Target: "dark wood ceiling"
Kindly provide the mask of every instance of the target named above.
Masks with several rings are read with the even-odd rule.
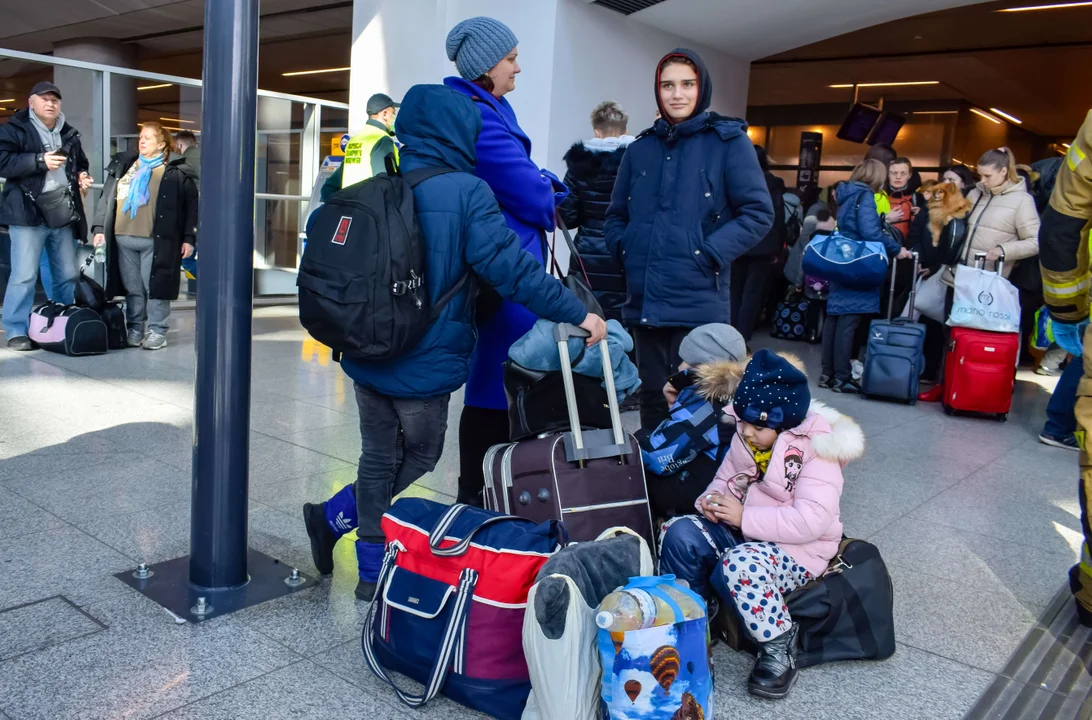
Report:
[[[1023,127],[1041,135],[1059,138],[1072,137],[1092,105],[1092,63],[1087,62],[1092,50],[1092,7],[1013,13],[995,12],[1001,8],[1035,4],[1030,0],[1011,0],[987,3],[913,17],[868,28],[753,62],[748,103],[753,106],[851,102],[852,90],[828,87],[840,83],[936,80],[942,84],[931,86],[861,89],[861,99],[875,102],[881,95],[894,101],[962,99],[985,109],[995,107],[1023,120]]]

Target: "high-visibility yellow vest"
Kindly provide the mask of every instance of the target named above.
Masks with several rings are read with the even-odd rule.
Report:
[[[376,143],[385,138],[391,138],[388,132],[372,125],[365,125],[364,129],[350,139],[346,146],[343,168],[342,188],[368,179],[373,176],[371,161],[371,153]],[[397,145],[394,147],[394,157],[396,164],[399,157]]]

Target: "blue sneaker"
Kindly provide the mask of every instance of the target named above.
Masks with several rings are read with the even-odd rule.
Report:
[[[1080,451],[1080,446],[1075,435],[1071,433],[1069,434],[1058,436],[1051,435],[1044,432],[1039,435],[1039,441],[1044,444],[1054,447],[1076,451]]]

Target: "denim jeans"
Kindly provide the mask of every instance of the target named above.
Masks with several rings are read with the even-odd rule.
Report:
[[[32,307],[43,247],[48,255],[52,273],[52,282],[45,288],[54,301],[66,304],[74,303],[74,292],[78,274],[75,243],[71,226],[52,230],[45,226],[9,226],[11,250],[11,273],[4,299],[2,322],[4,330],[8,339],[27,335],[27,327]]]
[[[447,426],[449,395],[430,398],[391,398],[357,384],[355,390],[360,420],[361,452],[355,486],[358,518],[357,537],[364,542],[381,543],[385,540],[381,525],[382,516],[390,506],[393,497],[435,468],[442,454]]]
[[[1055,437],[1063,437],[1075,432],[1077,428],[1077,422],[1075,416],[1075,407],[1079,382],[1083,375],[1083,365],[1081,357],[1075,357],[1068,362],[1060,377],[1046,409],[1047,419],[1043,429],[1043,433]]]
[[[40,256],[39,269],[39,276],[41,280],[42,286],[47,296],[51,299],[58,295],[57,290],[52,286],[53,280],[53,275],[51,270],[48,250],[44,247]],[[78,248],[78,241],[73,236],[73,246]],[[78,256],[77,258],[77,273],[78,271]]]

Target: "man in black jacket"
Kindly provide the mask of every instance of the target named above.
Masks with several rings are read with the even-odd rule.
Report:
[[[627,134],[628,117],[618,103],[607,100],[596,107],[590,116],[595,138],[575,143],[563,157],[568,167],[564,182],[570,193],[558,210],[566,227],[580,227],[575,242],[593,291],[607,318],[621,320],[621,307],[626,299],[626,283],[621,266],[606,247],[604,236],[605,218],[622,158],[633,137]]]
[[[93,181],[88,173],[89,163],[81,145],[79,132],[65,122],[60,91],[52,82],[40,82],[33,87],[29,100],[29,108],[15,114],[0,130],[0,176],[7,180],[0,201],[0,225],[8,225],[11,244],[11,273],[3,303],[3,325],[9,349],[24,351],[33,347],[28,335],[28,324],[43,247],[47,253],[53,274],[52,293],[54,302],[73,303],[77,274],[75,238],[86,236],[86,223],[81,194],[91,187]]]

